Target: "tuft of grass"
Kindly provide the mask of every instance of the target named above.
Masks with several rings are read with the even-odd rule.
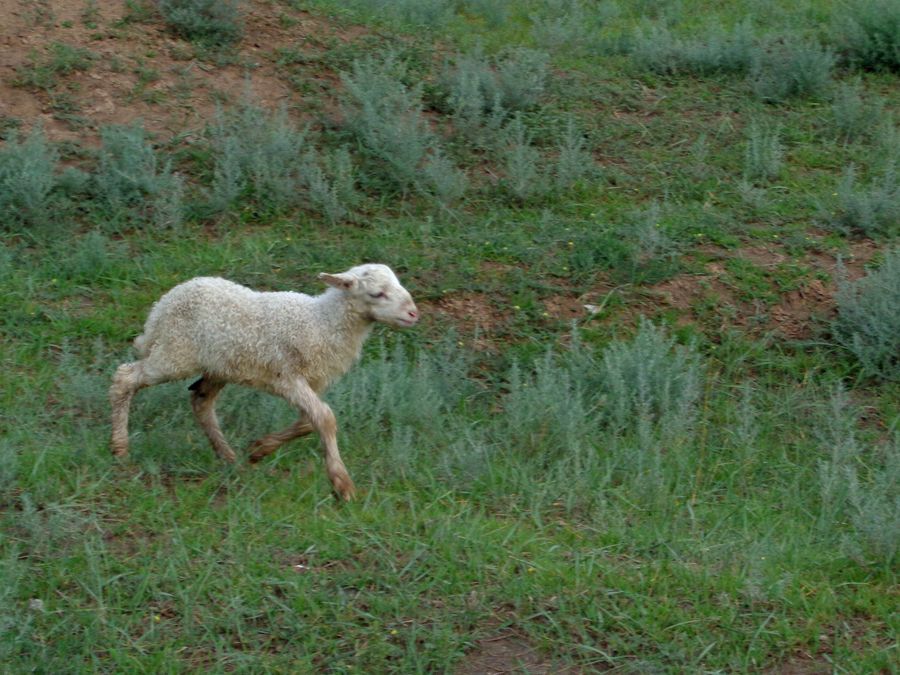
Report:
[[[209,47],[224,47],[236,43],[241,39],[243,32],[239,0],[160,0],[159,9],[170,28],[176,35]]]
[[[835,337],[839,343],[855,355],[865,374],[888,380],[897,380],[900,376],[900,314],[896,311],[900,303],[900,248],[895,248],[887,252],[880,267],[854,283],[840,277],[837,298],[838,313],[834,325]]]
[[[855,0],[845,6],[833,23],[832,35],[834,40],[850,63],[860,68],[872,70],[900,71],[900,5],[893,0]]]
[[[756,96],[765,101],[774,103],[781,102],[794,98],[813,98],[822,96],[830,85],[836,58],[832,51],[816,43],[792,38],[778,41],[770,41],[769,45],[757,53],[752,65],[750,77],[752,89]]]
[[[29,57],[29,64],[18,67],[15,83],[19,86],[49,91],[55,88],[59,84],[59,75],[68,75],[75,72],[88,70],[96,57],[93,53],[84,48],[57,42],[53,42],[49,47],[47,53],[44,57],[40,57],[33,51]]]

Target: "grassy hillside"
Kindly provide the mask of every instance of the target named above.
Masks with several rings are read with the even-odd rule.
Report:
[[[897,579],[900,538],[900,175],[900,61],[900,5],[895,2],[631,2],[457,0],[20,2],[0,0],[5,61],[0,65],[0,512],[0,661],[3,672],[177,672],[193,670],[268,672],[893,672],[898,662]],[[333,500],[315,437],[292,443],[258,465],[223,466],[194,422],[184,382],[142,390],[133,406],[131,458],[110,457],[107,388],[153,302],[175,283],[200,274],[223,276],[259,289],[319,291],[315,276],[366,261],[390,263],[418,302],[423,321],[409,332],[377,328],[360,364],[325,396],[338,415],[341,451],[361,495],[350,505]],[[295,414],[282,400],[230,386],[218,412],[235,448],[290,422]]]

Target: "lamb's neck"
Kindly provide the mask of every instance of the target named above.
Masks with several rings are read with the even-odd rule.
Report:
[[[352,305],[352,301],[341,291],[330,287],[325,293],[317,296],[315,306],[320,325],[327,330],[330,334],[343,336],[343,338],[356,343],[360,347],[371,331],[373,322],[371,318],[362,314]]]

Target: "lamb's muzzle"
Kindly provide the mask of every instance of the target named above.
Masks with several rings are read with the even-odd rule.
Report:
[[[110,391],[112,410],[112,453],[120,457],[128,454],[128,413],[134,393],[145,386],[200,375],[191,386],[191,401],[195,416],[219,456],[229,462],[237,458],[221,431],[214,407],[216,398],[227,383],[246,384],[285,398],[298,409],[301,418],[286,429],[265,435],[251,445],[250,461],[258,461],[291,439],[316,431],[321,436],[327,471],[337,496],[348,501],[355,489],[338,450],[336,435],[337,427],[333,411],[319,398],[329,385],[348,370],[357,359],[375,321],[402,328],[416,325],[420,315],[414,301],[388,266],[368,263],[338,274],[321,273],[318,277],[331,287],[318,297],[292,292],[258,292],[220,278],[199,277],[174,287],[152,307],[143,332],[134,342],[141,360],[118,367]]]

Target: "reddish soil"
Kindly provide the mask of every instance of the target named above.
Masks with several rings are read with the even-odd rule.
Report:
[[[40,3],[17,0],[0,0],[0,120],[19,119],[26,127],[38,121],[51,139],[96,143],[100,125],[128,124],[140,119],[146,128],[162,139],[203,127],[212,117],[217,104],[238,101],[249,88],[254,104],[273,109],[282,106],[304,110],[302,97],[279,72],[274,55],[279,48],[314,54],[326,40],[348,41],[360,35],[362,30],[338,30],[322,19],[280,7],[288,20],[282,22],[269,5],[245,3],[245,37],[231,62],[217,67],[196,58],[191,44],[170,34],[159,19],[149,23],[125,22],[125,2],[96,3],[95,28],[86,25],[84,0],[58,0]],[[46,60],[50,44],[59,43],[89,50],[95,56],[87,70],[57,75],[57,84],[48,91],[16,85],[22,70]],[[311,76],[311,80],[327,98],[335,78]],[[69,120],[59,110],[59,101],[65,99]],[[48,7],[42,15],[34,7]]]

